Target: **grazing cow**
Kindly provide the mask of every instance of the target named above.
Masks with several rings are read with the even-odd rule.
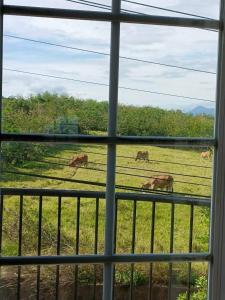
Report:
[[[73,167],[75,169],[73,175],[72,173],[72,178],[76,173],[78,168],[82,166],[87,166],[88,164],[88,156],[85,154],[80,154],[76,156],[75,156],[70,160],[68,165],[70,166],[68,167]]]
[[[211,157],[213,153],[212,149],[210,147],[208,151],[201,152],[201,153],[200,157],[204,159],[208,159],[208,161]]]
[[[138,151],[136,156],[135,161],[140,160],[144,160],[149,161],[149,152],[147,151]]]
[[[142,189],[146,189],[155,190],[159,189],[161,190],[166,189],[166,191],[170,191],[173,192],[173,184],[174,180],[172,176],[170,175],[155,175],[151,177],[147,182],[142,185]]]
[[[76,167],[87,166],[88,164],[88,158],[87,154],[80,154],[76,156],[75,156],[70,160],[69,165],[71,167]]]

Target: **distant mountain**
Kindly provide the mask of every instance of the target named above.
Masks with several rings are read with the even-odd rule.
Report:
[[[194,115],[194,116],[199,115],[208,115],[213,116],[215,112],[215,109],[213,108],[209,108],[202,106],[198,106],[192,109],[193,110],[188,111],[188,113]]]

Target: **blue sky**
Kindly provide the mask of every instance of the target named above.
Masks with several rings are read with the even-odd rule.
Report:
[[[121,55],[146,60],[206,70],[216,72],[218,35],[214,32],[204,30],[128,24],[121,24]],[[79,80],[98,82],[109,84],[109,57],[24,41],[6,37],[4,37],[4,67],[9,68],[64,77],[73,78]],[[6,16],[4,20],[4,33],[18,36],[103,52],[109,53],[110,29],[110,23],[101,22],[95,22],[16,17]],[[215,100],[215,91],[216,75],[208,74],[177,69],[139,62],[121,59],[120,66],[120,85],[133,88],[207,99]],[[82,98],[93,98],[99,100],[108,100],[108,87],[99,86],[58,79],[45,78],[5,71],[3,81],[3,92],[4,96],[15,95],[27,96],[37,93],[46,91],[62,93]],[[212,107],[213,103],[204,102],[187,99],[158,95],[135,91],[119,90],[119,102],[136,105],[148,105],[157,106],[169,109],[187,109],[199,105]],[[219,4],[217,0],[204,0],[204,6],[202,0],[161,0],[155,1],[139,0],[139,2],[201,15],[213,18],[218,18]],[[20,5],[32,5],[81,9],[90,9],[92,8],[62,0],[42,1],[19,1]],[[123,2],[123,8],[143,12],[166,15],[162,12]],[[8,4],[18,4],[18,0],[4,0]],[[110,1],[101,1],[97,2],[110,5]]]

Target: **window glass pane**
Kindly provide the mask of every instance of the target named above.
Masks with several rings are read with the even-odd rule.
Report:
[[[61,134],[94,134],[105,135],[107,129],[109,66],[109,38],[110,24],[106,23],[46,19],[13,17],[6,17],[4,27],[4,59],[3,90],[3,131],[12,133],[38,133]]]
[[[210,31],[186,28],[175,28],[171,27],[122,24],[121,29],[120,76],[118,126],[118,134],[122,135],[161,136],[211,137],[213,136],[215,105],[216,85],[217,43],[218,33]]]

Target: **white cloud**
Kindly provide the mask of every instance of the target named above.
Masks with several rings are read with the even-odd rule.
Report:
[[[183,28],[121,24],[121,55],[142,59],[206,70],[215,71],[216,67],[217,43],[217,34],[209,31]],[[7,51],[4,56],[4,66],[30,71],[68,77],[83,80],[108,83],[109,58],[50,46],[43,46],[5,38],[5,44]],[[82,48],[109,53],[110,35],[110,24],[103,22],[80,21],[14,17],[5,17],[4,29],[6,33]],[[215,100],[215,75],[184,71],[176,69],[121,59],[120,66],[120,85],[147,90],[152,90]],[[25,95],[49,89],[51,91],[61,91],[68,94],[83,97],[90,97],[103,100],[108,98],[108,88],[54,79],[4,72],[4,95],[20,94]],[[131,104],[144,105],[148,104],[171,108],[180,108],[190,105],[198,105],[198,103],[191,100],[178,99],[155,95],[121,90],[119,94],[120,101]],[[150,4],[159,6],[217,18],[218,14],[218,0],[206,0],[203,5],[201,0],[152,0]],[[84,6],[72,4],[67,1],[25,1],[20,1],[20,5],[32,5],[71,8],[85,8]],[[129,9],[152,13],[157,11],[123,2],[123,7]],[[18,4],[16,0],[9,0],[6,4]],[[99,1],[98,2],[110,5],[111,1]],[[139,2],[148,3],[147,1],[139,0]],[[158,11],[161,15],[165,13]]]

